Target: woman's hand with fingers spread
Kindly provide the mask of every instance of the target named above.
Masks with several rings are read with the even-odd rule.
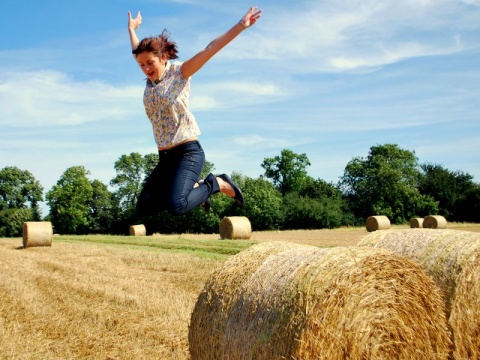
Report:
[[[261,16],[262,10],[258,10],[258,7],[254,6],[256,7],[251,7],[241,20],[240,22],[245,29],[246,29],[254,24]]]
[[[128,11],[128,28],[130,29],[137,30],[140,26],[142,22],[142,16],[141,18],[140,10],[138,13],[136,17],[134,18],[133,19],[130,11]]]

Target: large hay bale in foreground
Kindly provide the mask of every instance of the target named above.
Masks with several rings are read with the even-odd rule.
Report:
[[[428,215],[430,216],[426,216],[423,222],[423,228],[440,229],[445,229],[447,225],[447,221],[443,216],[437,215]]]
[[[311,246],[275,242],[256,245],[232,257],[211,275],[197,301],[191,319],[189,330],[189,347],[192,360],[205,359],[343,359],[448,359],[450,342],[442,301],[432,280],[417,266],[408,260],[381,249],[357,248],[338,248],[322,249]]]
[[[142,224],[138,225],[131,225],[129,229],[129,232],[131,236],[146,236],[146,227]]]
[[[466,262],[462,271],[457,278],[457,285],[455,293],[455,299],[452,304],[452,308],[449,320],[450,325],[454,331],[455,347],[455,359],[480,359],[480,296],[479,292],[480,286],[480,252],[478,252]]]
[[[423,223],[424,219],[422,218],[412,218],[409,223],[410,224],[410,228],[423,228]]]
[[[373,232],[373,231],[389,229],[390,227],[390,221],[387,216],[379,215],[375,216],[371,216],[367,218],[366,224],[366,228],[368,232]]]
[[[51,246],[53,238],[53,230],[51,222],[43,222],[23,222],[23,248],[34,247]]]
[[[397,254],[410,258],[421,266],[423,270],[433,278],[441,290],[444,297],[446,313],[454,338],[454,359],[480,359],[480,233],[442,229],[408,229],[400,231],[393,231],[389,230],[373,233],[366,236],[360,241],[359,246],[370,246],[389,249]]]
[[[250,239],[252,232],[251,223],[247,217],[239,216],[233,216],[231,217],[224,217],[221,221],[219,227],[219,232],[222,239]]]

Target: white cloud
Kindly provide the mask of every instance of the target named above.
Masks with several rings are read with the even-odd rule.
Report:
[[[448,55],[459,51],[463,48],[460,43],[460,39],[457,37],[454,45],[446,48],[431,48],[427,45],[414,42],[397,43],[392,46],[386,45],[382,45],[378,47],[378,52],[374,53],[374,56],[361,58],[334,57],[330,59],[330,64],[335,68],[341,70],[349,70],[366,67],[378,67],[384,65],[398,62],[404,60],[417,57],[440,55]]]
[[[229,108],[241,106],[246,107],[257,104],[263,104],[281,99],[286,95],[285,91],[278,85],[271,83],[266,83],[251,81],[240,81],[236,82],[230,81],[216,81],[205,83],[196,83],[192,85],[191,106],[193,111],[200,111]]]
[[[442,55],[456,53],[476,45],[467,41],[460,43],[458,34],[464,31],[474,31],[480,27],[480,13],[474,9],[469,12],[465,4],[478,5],[478,0],[434,0],[410,0],[401,2],[390,0],[380,2],[367,0],[348,0],[340,2],[332,1],[311,2],[307,5],[303,2],[298,4],[293,10],[279,7],[267,10],[259,23],[257,29],[247,36],[242,36],[233,47],[227,48],[225,57],[229,60],[246,58],[275,61],[274,72],[280,67],[297,73],[350,71],[365,68],[376,68],[417,57]]]
[[[128,118],[137,113],[143,108],[137,102],[143,91],[143,87],[128,86],[124,87],[116,87],[100,81],[87,81],[81,82],[75,81],[59,71],[43,70],[45,71],[4,74],[0,79],[0,106],[2,110],[1,125],[8,126],[24,127],[54,125],[76,125],[84,123],[115,119],[119,120]]]

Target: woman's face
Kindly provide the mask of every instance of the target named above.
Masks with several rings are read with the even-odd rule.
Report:
[[[152,52],[142,52],[135,57],[137,61],[144,74],[148,77],[149,80],[154,81],[158,80],[162,75],[165,70],[166,64],[166,59],[160,58]]]

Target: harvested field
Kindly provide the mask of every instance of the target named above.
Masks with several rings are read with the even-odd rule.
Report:
[[[368,232],[363,227],[330,230],[253,232],[250,240],[220,240],[219,234],[199,235],[184,234],[152,237],[115,236],[53,236],[52,247],[38,247],[23,249],[22,238],[0,239],[0,295],[2,300],[0,308],[0,359],[146,359],[179,360],[188,359],[188,325],[196,300],[210,274],[233,255],[259,242],[272,241],[286,241],[323,247],[348,246],[356,244]],[[448,224],[447,228],[480,232],[480,225]]]

